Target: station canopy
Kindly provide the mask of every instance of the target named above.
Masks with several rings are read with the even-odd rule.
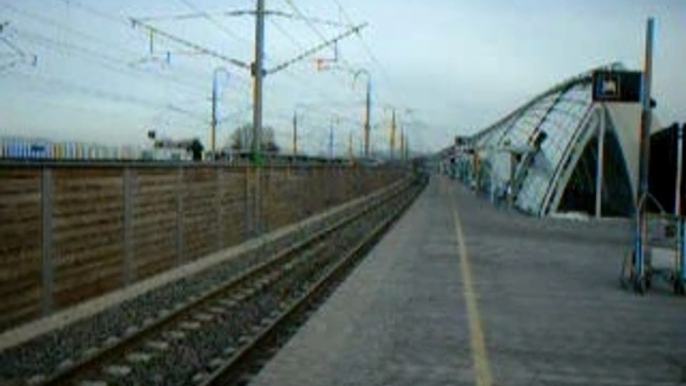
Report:
[[[553,86],[489,127],[482,130],[468,139],[473,151],[456,161],[469,166],[473,186],[481,191],[498,192],[509,186],[515,207],[525,212],[540,216],[556,212],[579,212],[594,214],[596,207],[597,171],[602,170],[601,210],[603,216],[627,216],[633,213],[638,178],[639,144],[641,105],[634,101],[624,103],[593,101],[593,73],[601,69],[594,69]],[[600,68],[607,71],[624,71],[625,67],[618,63]],[[652,132],[659,130],[657,120],[653,119]],[[599,165],[600,144],[602,144],[602,169]]]

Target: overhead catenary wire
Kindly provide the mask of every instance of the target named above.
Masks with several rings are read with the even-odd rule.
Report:
[[[297,41],[293,35],[286,31],[286,30],[280,23],[273,19],[268,19],[272,26],[273,26],[283,35],[300,51],[306,51],[305,45]],[[290,77],[294,80],[298,82],[297,85],[305,85],[309,87],[311,83],[311,79],[305,78],[304,76],[293,71],[293,67],[286,67],[282,73]],[[324,96],[327,94],[322,91],[319,87],[316,91],[318,92],[320,96]]]
[[[303,51],[305,46],[299,42],[289,33],[280,25],[280,23],[273,19],[268,19],[274,27],[286,37],[298,50]],[[291,68],[286,68],[285,74],[287,74],[301,85],[304,84],[308,84],[312,83],[310,79],[305,79],[301,76],[295,73],[291,73]],[[315,89],[318,93],[323,101],[328,101],[329,97],[326,92],[319,89]],[[335,106],[333,106],[329,103],[327,103],[328,108],[326,113],[330,115],[335,113]],[[345,85],[344,88],[347,88],[347,83],[342,78],[337,76],[335,79],[340,79],[343,83]],[[356,124],[356,125],[360,123],[355,120],[350,120]],[[339,114],[342,112],[338,112]]]
[[[85,4],[79,0],[56,0],[62,2],[63,2],[71,6],[77,7],[93,15],[113,23],[121,25],[129,25],[129,23],[124,16],[117,16],[89,5]],[[296,13],[297,19],[306,21],[310,26],[316,30],[316,27],[312,24],[319,21],[317,18],[307,17],[291,3],[291,5],[297,10]],[[235,37],[237,36],[244,41],[249,41],[243,38],[229,30],[227,27],[221,27],[225,32],[231,36]],[[199,9],[187,0],[180,0],[190,8],[196,10]],[[201,11],[197,13],[202,17],[208,17],[207,12]],[[286,14],[285,12],[275,11],[275,13],[282,15]],[[323,35],[319,33],[321,38],[325,39]]]
[[[135,18],[130,18],[133,27],[140,26],[154,34],[156,36],[160,36],[175,43],[186,46],[200,53],[226,62],[242,69],[249,69],[250,65],[243,61],[229,57],[217,51],[207,48],[185,39],[176,36],[164,31],[145,22],[143,22]]]
[[[116,64],[124,64],[114,58],[83,47],[58,41],[41,35],[25,32],[20,35],[29,41],[33,41],[44,46],[47,49],[63,54],[71,59],[75,57],[83,57],[83,59],[96,64],[103,69],[122,75],[140,78],[139,73],[156,75],[165,81],[176,78],[167,78],[156,72],[148,72],[126,66],[119,66]],[[206,103],[205,98],[206,94],[197,85],[193,86],[176,81],[174,85],[186,91],[182,94],[174,94],[172,95],[194,96],[196,103]],[[183,102],[185,105],[189,102]]]
[[[384,77],[390,88],[394,88],[387,71],[383,65],[380,61],[376,56],[364,39],[361,34],[358,33],[357,35],[360,42],[363,48],[372,61],[375,63]],[[353,21],[350,15],[345,9],[339,0],[332,0],[337,6],[341,13],[348,23],[352,23]],[[395,93],[393,95],[401,95]],[[285,0],[288,1],[293,1],[291,0]]]
[[[293,0],[282,0],[303,20],[304,20],[307,25],[321,40],[325,42],[329,39],[320,31],[314,23],[305,17],[303,13],[295,4]],[[339,58],[345,65],[352,68],[349,64],[344,58]],[[352,32],[359,32],[359,27]],[[354,26],[357,25],[353,23]]]
[[[201,17],[207,20],[226,35],[231,38],[246,42],[250,45],[253,43],[248,39],[241,36],[235,33],[231,30],[226,27],[210,14],[207,12],[200,9],[188,0],[177,0],[193,11],[197,13]]]
[[[106,70],[122,75],[133,77],[138,77],[143,74],[153,76],[161,80],[174,84],[178,89],[188,93],[197,95],[204,94],[199,91],[198,85],[193,85],[179,80],[175,77],[167,77],[157,72],[151,72],[135,67],[127,66],[125,62],[119,61],[111,57],[104,55],[81,46],[58,41],[49,37],[29,32],[22,32],[22,39],[39,45],[49,50],[59,53],[69,53],[68,58],[80,57],[87,61],[96,64]]]
[[[43,75],[31,74],[34,76],[41,77],[48,84],[57,84],[61,87],[83,93],[110,99],[110,100],[120,102],[129,102],[140,103],[145,106],[167,107],[174,106],[170,104],[164,105],[157,104],[129,95],[128,96],[107,91],[79,85],[60,79]],[[33,34],[29,32],[22,32],[21,37],[30,41],[41,43],[53,50],[59,51],[58,47],[62,46],[67,48],[72,52],[88,55],[92,58],[101,60],[101,65],[106,64],[107,61],[113,61],[113,58],[95,52],[86,48],[62,42],[37,34]],[[126,73],[120,68],[110,66],[109,69],[122,73]],[[176,108],[175,111],[182,113],[191,113],[184,109]]]
[[[206,84],[196,83],[190,84],[190,78],[186,77],[186,81],[181,80],[180,74],[196,76],[194,79],[205,78],[206,74],[200,74],[182,66],[175,64],[173,67],[179,70],[177,74],[172,75],[163,75],[158,72],[140,69],[132,63],[109,54],[114,50],[124,55],[133,56],[139,55],[139,52],[132,50],[127,47],[115,43],[110,41],[102,41],[94,35],[83,32],[47,17],[36,14],[14,6],[8,7],[11,11],[30,19],[38,21],[42,24],[61,30],[65,31],[74,36],[87,41],[98,43],[107,47],[107,53],[102,52],[92,48],[88,48],[74,43],[70,43],[59,41],[51,37],[48,37],[43,34],[27,32],[29,30],[22,29],[23,33],[30,34],[39,39],[50,39],[52,44],[64,46],[69,46],[76,50],[89,55],[93,57],[97,57],[106,61],[129,67],[134,70],[161,78],[165,78],[169,81],[180,84],[186,84],[190,87],[199,88],[206,88]]]
[[[51,87],[57,86],[61,92],[75,93],[82,94],[107,100],[114,102],[132,105],[149,109],[163,109],[193,118],[199,121],[205,121],[206,117],[197,113],[178,106],[172,103],[161,103],[140,97],[135,95],[118,93],[80,84],[69,80],[62,79],[52,76],[42,74],[21,72],[17,72],[16,75],[20,75],[26,79],[34,82],[32,87],[47,89]]]
[[[402,96],[402,93],[398,93],[385,66],[381,62],[370,47],[361,34],[357,34],[359,40],[366,53],[379,70],[389,88],[393,93],[394,96]],[[343,6],[340,0],[332,0],[348,23],[353,23],[353,19]],[[420,138],[420,143],[423,143],[421,132],[414,136]],[[412,107],[413,110],[417,111],[421,111],[425,109],[419,109]],[[407,106],[406,101],[401,104]],[[418,119],[415,116],[416,121],[423,121]],[[403,107],[404,109],[408,109],[408,107]]]
[[[213,18],[206,12],[201,10],[195,6],[188,0],[179,0],[181,2],[192,10],[196,12],[203,17],[207,19],[212,21],[214,26],[218,28],[225,34],[230,37],[235,37],[239,36],[231,30],[221,24]],[[308,82],[303,82],[299,85],[308,85]],[[285,66],[281,66],[283,67],[278,68],[279,70],[285,68]],[[242,38],[239,40],[248,41]],[[294,76],[294,74],[290,74],[290,76]],[[292,63],[291,61],[286,64]],[[284,14],[280,13],[276,12],[278,14]],[[268,55],[265,56],[269,57]]]
[[[196,12],[195,16],[202,17],[212,22],[212,24],[223,32],[227,37],[236,38],[244,42],[253,43],[249,40],[242,37],[223,25],[207,12],[200,9],[194,5],[188,0],[177,0],[181,2],[193,11]],[[292,15],[281,11],[266,11],[270,15],[287,16],[292,18],[296,18]],[[234,13],[229,12],[224,14],[244,15],[248,13],[254,15],[254,11],[239,11]],[[324,20],[313,18],[309,18],[309,19],[321,22]],[[278,70],[284,69],[287,66],[281,65]],[[265,58],[270,59],[269,55],[265,53]],[[285,32],[282,28],[278,28],[282,33]],[[290,60],[287,65],[293,63]],[[304,48],[300,47],[304,52]],[[308,83],[301,83],[306,85]],[[294,74],[291,74],[292,77]]]
[[[57,21],[44,15],[40,15],[22,8],[17,7],[16,4],[9,4],[3,1],[0,4],[6,9],[15,14],[20,15],[33,20],[39,21],[44,26],[48,26],[68,33],[79,38],[107,46],[111,48],[115,48],[130,55],[135,55],[137,52],[114,41],[103,39],[103,37],[95,34],[83,32],[76,29],[71,26]],[[58,0],[59,2],[63,2],[65,0]],[[72,4],[70,1],[68,4]]]
[[[312,88],[323,100],[327,100],[328,96],[326,92],[320,88],[315,88],[311,86],[311,79],[308,79],[301,75],[293,71],[293,67],[287,67],[283,73],[290,77],[296,83],[294,84],[299,86],[306,85]],[[306,49],[302,43],[298,42],[296,38],[285,29],[280,23],[273,19],[268,19],[271,24],[283,35],[292,43],[294,47],[300,51],[305,51]]]
[[[108,50],[104,52],[97,49],[66,41],[58,40],[44,34],[27,32],[19,35],[22,40],[62,55],[65,59],[74,60],[85,60],[90,63],[96,64],[98,68],[122,75],[128,75],[137,79],[141,79],[140,74],[155,75],[166,81],[173,81],[176,85],[187,87],[183,93],[169,93],[165,90],[164,94],[175,95],[174,100],[165,101],[153,100],[137,95],[133,95],[77,83],[63,77],[49,76],[45,73],[17,74],[24,79],[28,87],[23,89],[39,89],[54,92],[65,92],[87,96],[91,98],[138,106],[144,110],[162,110],[180,116],[190,117],[205,124],[205,108],[200,112],[190,105],[189,101],[179,101],[179,96],[196,95],[203,95],[209,86],[190,85],[177,81],[177,76],[167,77],[156,71],[146,71],[141,68],[127,66],[126,60],[121,60],[115,55],[109,55]],[[70,34],[77,34],[81,39],[89,36],[75,29],[53,22],[48,18],[29,13],[24,11],[21,16],[35,19],[40,18],[40,22],[50,28],[57,28],[68,29]],[[193,104],[199,102],[206,103],[200,97]],[[221,119],[224,120],[231,117],[230,113]],[[14,10],[23,11],[14,6]],[[105,16],[104,12],[98,15]]]
[[[199,10],[195,10],[196,13],[168,15],[141,17],[140,20],[149,21],[180,21],[200,18],[204,18],[215,15],[227,17],[233,17],[249,15],[254,16],[256,12],[253,10],[234,10],[215,12],[208,12]],[[314,23],[335,27],[341,27],[350,28],[352,25],[340,22],[316,17],[309,16],[306,18]],[[276,16],[296,20],[305,20],[297,15],[292,14],[279,10],[265,10],[265,16]]]
[[[303,13],[295,4],[293,0],[283,0],[289,7],[293,9],[295,13],[299,15],[303,15]],[[321,40],[326,40],[326,38],[322,32],[314,25],[308,22],[309,27]],[[344,58],[338,58],[343,63],[344,67],[343,68],[349,71],[353,71],[358,68],[350,63]],[[381,99],[374,88],[371,89],[374,100],[380,101]],[[349,24],[354,24],[351,18],[346,14],[342,8],[340,9],[346,18]],[[361,40],[361,35],[357,29],[356,34]],[[375,60],[380,68],[380,64],[376,58],[374,57]],[[387,80],[387,82],[391,82]]]
[[[200,9],[194,5],[188,0],[178,0],[193,11],[196,12],[192,17],[202,17],[212,22],[212,24],[228,36],[232,38],[236,38],[244,42],[253,43],[247,39],[242,37],[223,25],[207,12]],[[274,16],[282,16],[297,20],[307,20],[314,23],[318,22],[324,24],[340,26],[347,26],[346,24],[329,21],[323,19],[303,16],[299,17],[279,10],[270,10],[265,13]],[[227,15],[254,15],[254,11],[231,11],[223,13]],[[299,55],[299,57],[279,66],[276,70],[283,69],[292,63],[300,60],[303,55]],[[176,19],[183,20],[191,17],[190,15],[182,15]],[[136,20],[155,20],[159,18],[139,18]],[[298,45],[300,51],[308,51],[302,45]],[[286,32],[283,28],[277,27],[281,33]],[[265,58],[270,59],[269,55],[265,53]],[[311,54],[306,52],[304,56]],[[356,30],[353,27],[353,32]],[[292,40],[292,35],[289,35]]]
[[[172,67],[164,71],[160,68],[130,69],[125,66],[127,60],[123,57],[131,53],[135,55],[138,51],[129,49],[120,45],[106,43],[108,48],[101,48],[96,45],[111,39],[101,40],[98,35],[85,32],[76,25],[52,27],[56,28],[67,27],[70,34],[79,35],[84,42],[77,43],[70,41],[57,41],[48,34],[35,33],[25,38],[42,47],[63,55],[73,54],[80,60],[85,60],[105,70],[125,76],[149,75],[167,83],[175,89],[188,94],[203,96],[209,94],[209,82],[206,74],[201,74],[197,71],[191,76],[185,76],[185,71],[178,72]],[[344,100],[350,100],[350,106],[329,104],[328,102],[331,91],[321,86],[322,82],[312,82],[310,74],[303,71],[301,66],[284,69],[285,81],[279,85],[280,90],[287,90],[294,95],[319,95],[320,104],[316,109],[322,113],[309,112],[314,123],[318,120],[327,121],[325,117],[337,113],[352,125],[359,125],[359,120],[352,118],[357,112],[355,106],[358,101],[359,93],[351,92],[333,94]],[[135,104],[137,100],[130,96],[142,98],[142,106],[147,109],[161,109],[184,117],[184,111],[189,112],[200,122],[205,122],[205,109],[200,110],[175,100],[168,103],[138,95],[129,95],[118,90],[108,90],[103,87],[86,90],[78,82],[64,89],[71,92],[120,103]],[[85,4],[80,0],[56,0],[100,18],[104,18],[118,27],[130,29],[131,25],[126,20],[126,16],[114,14],[89,4]],[[243,113],[234,112],[242,103],[244,89],[241,84],[241,96],[232,100],[228,105],[231,112],[226,114],[226,119],[231,120],[234,115],[239,116]],[[290,118],[292,106],[287,107],[275,105],[275,114],[268,112],[268,116],[282,115]],[[246,84],[245,91],[248,91],[247,82],[244,72],[240,71],[231,80]],[[339,80],[349,86],[349,82],[344,80],[347,76],[334,76],[330,78],[335,81]],[[198,9],[190,0],[181,0],[184,4],[188,3],[191,7]],[[161,94],[171,96],[175,94],[171,89]],[[227,27],[227,36],[234,34],[240,36]],[[56,82],[47,82],[46,87],[54,87]],[[194,62],[188,69],[197,67]],[[232,125],[230,121],[224,121],[226,125]],[[177,111],[176,107],[181,107],[181,112]],[[351,87],[345,87],[340,90],[347,90]],[[54,42],[53,47],[46,47]],[[65,81],[71,80],[61,77]],[[297,48],[302,51],[302,46]]]
[[[80,37],[87,37],[88,35],[69,27],[67,27],[52,20],[47,18],[38,16],[24,11],[23,14],[28,17],[35,18],[43,23],[47,23],[58,28],[66,29],[71,33],[77,34]],[[187,74],[194,75],[196,79],[202,78],[206,80],[207,74],[203,73],[195,72],[187,68],[178,68],[177,64],[172,67],[177,68],[181,74]],[[89,49],[91,55],[103,57],[112,62],[118,61],[115,57],[97,52],[93,49]],[[195,83],[191,86],[199,90],[204,90],[208,88],[207,83],[203,80],[202,84],[200,83]],[[108,14],[105,12],[98,12],[93,7],[88,8],[89,12],[95,12],[100,17],[104,17]],[[136,52],[120,46],[114,46],[118,49],[129,54],[135,53]],[[234,81],[238,81],[247,85],[247,81],[243,78],[239,77],[233,77]],[[172,76],[166,76],[169,80],[174,81],[179,79],[179,73]],[[156,72],[150,72],[150,74],[162,77],[160,73]],[[108,52],[113,46],[108,43]],[[121,60],[121,64],[131,64]],[[122,26],[126,26],[131,27],[127,24],[122,22]],[[84,47],[75,47],[83,51]],[[108,20],[112,20],[115,17],[109,17]],[[14,10],[21,11],[17,9]]]
[[[121,16],[115,15],[109,12],[101,10],[95,7],[87,5],[78,0],[55,0],[57,1],[65,3],[70,6],[78,8],[85,12],[104,20],[122,27],[130,28],[132,23],[131,18],[126,16]],[[240,77],[240,73],[236,73],[238,79],[242,81],[247,83],[249,81],[244,77]],[[246,63],[242,63],[243,65],[247,65]],[[185,68],[184,71],[188,71]]]
[[[314,30],[321,39],[326,39],[323,34],[319,31],[310,23],[310,28]],[[291,5],[296,12],[302,15],[302,12],[296,7],[291,3],[290,5]],[[284,34],[292,41],[298,46],[300,45],[294,42],[294,40],[290,34]],[[350,32],[354,33],[360,29],[355,28]],[[347,64],[347,67],[353,67],[349,64]]]

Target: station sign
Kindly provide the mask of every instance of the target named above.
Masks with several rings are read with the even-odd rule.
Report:
[[[642,73],[639,71],[611,71],[601,70],[593,72],[593,90],[592,97],[594,102],[613,102],[636,103],[641,102],[642,80]]]
[[[467,144],[469,138],[465,136],[456,136],[455,139],[455,146],[462,146]]]

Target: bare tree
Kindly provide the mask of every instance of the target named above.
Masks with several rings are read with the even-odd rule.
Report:
[[[235,129],[230,136],[230,148],[235,151],[244,150],[249,150],[250,146],[252,134],[252,126],[249,124],[243,124],[243,125]]]
[[[234,130],[230,137],[230,148],[235,151],[244,150],[250,150],[252,143],[253,132],[251,124],[244,124]],[[265,152],[276,153],[280,152],[280,148],[276,143],[274,130],[270,127],[264,127],[262,131],[262,137],[260,143],[260,150]]]

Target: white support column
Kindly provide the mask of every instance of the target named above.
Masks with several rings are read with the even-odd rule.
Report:
[[[604,174],[604,170],[603,166],[604,162],[604,140],[606,128],[606,113],[604,108],[599,109],[600,119],[598,130],[597,155],[596,184],[595,211],[595,217],[600,218],[602,214],[602,187]]]
[[[681,190],[683,161],[683,137],[684,125],[678,125],[677,128],[677,170],[675,184],[675,194],[674,213],[677,218],[677,244],[679,247],[677,248],[676,257],[680,272],[680,277],[677,279],[681,281],[680,285],[683,286],[684,278],[686,278],[684,259],[684,244],[686,240],[684,240],[684,224],[681,218]]]
[[[683,134],[684,126],[680,124],[677,128],[678,135],[677,146],[677,170],[675,188],[675,197],[674,214],[680,217],[681,213],[681,191],[683,160]]]
[[[493,164],[494,164],[493,160],[491,164],[490,183],[490,195],[491,203],[495,205],[496,195],[496,187],[495,189],[496,182]]]

